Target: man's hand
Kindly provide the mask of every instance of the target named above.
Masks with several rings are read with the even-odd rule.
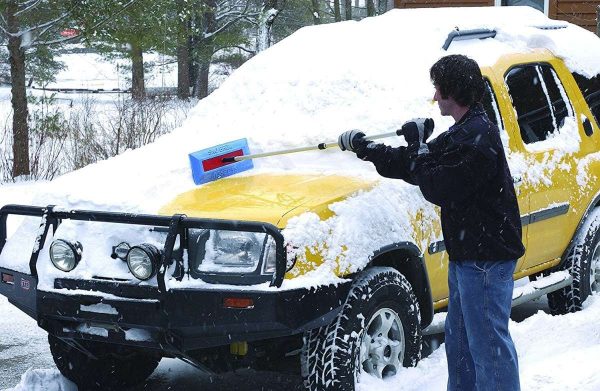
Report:
[[[343,133],[339,135],[338,142],[339,147],[343,151],[348,150],[356,153],[357,149],[362,146],[366,143],[370,142],[364,139],[365,134],[359,130],[354,130],[350,130]]]
[[[425,143],[428,137],[432,134],[434,127],[434,121],[430,118],[415,118],[403,124],[402,128],[396,132],[399,135],[403,135],[408,144],[408,150],[410,155],[425,153],[429,152],[428,147]]]
[[[434,123],[433,119],[429,118],[415,118],[403,124],[401,129],[398,132],[399,135],[403,135],[409,146],[414,145],[419,145],[426,142],[427,138],[432,134],[434,127]]]

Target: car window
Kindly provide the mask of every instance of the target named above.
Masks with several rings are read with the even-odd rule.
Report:
[[[595,118],[598,125],[600,126],[600,74],[595,76],[596,77],[588,78],[577,73],[572,73],[592,113]]]
[[[556,73],[549,64],[528,64],[514,67],[506,74],[505,79],[514,108],[517,114],[520,131],[523,141],[528,144],[545,140],[551,135],[558,132],[565,122],[565,118],[573,116],[573,110],[562,85]]]
[[[485,91],[481,102],[484,108],[489,119],[496,125],[500,128],[503,128],[503,126],[497,103],[496,98],[490,83],[488,79],[485,79]]]

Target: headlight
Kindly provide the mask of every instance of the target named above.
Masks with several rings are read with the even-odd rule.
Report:
[[[265,242],[265,234],[248,232],[210,230],[209,236],[204,248],[205,252],[197,254],[197,270],[200,272],[221,272],[250,273],[256,271]]]
[[[142,244],[137,246],[132,247],[127,254],[127,263],[130,271],[135,277],[143,281],[147,280],[156,275],[160,263],[161,253],[155,246],[148,244]]]
[[[81,259],[82,245],[78,242],[72,243],[62,239],[57,239],[50,245],[50,259],[56,268],[62,271],[69,272],[75,268]]]

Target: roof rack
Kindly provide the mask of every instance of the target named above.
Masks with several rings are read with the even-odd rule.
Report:
[[[447,38],[442,47],[445,50],[447,50],[453,41],[475,39],[494,38],[497,34],[496,30],[485,29],[459,30],[457,29],[450,32]],[[530,26],[542,30],[555,30],[567,28],[569,24],[555,24],[553,25],[546,25]]]
[[[475,39],[479,39],[492,38],[496,36],[496,31],[488,29],[474,29],[470,30],[454,30],[448,34],[448,36],[442,48],[445,50],[447,50],[453,41]]]

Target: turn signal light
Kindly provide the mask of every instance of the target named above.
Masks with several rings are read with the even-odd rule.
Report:
[[[249,298],[225,298],[223,302],[223,306],[226,308],[243,309],[250,309],[254,308],[254,304],[253,299]]]

